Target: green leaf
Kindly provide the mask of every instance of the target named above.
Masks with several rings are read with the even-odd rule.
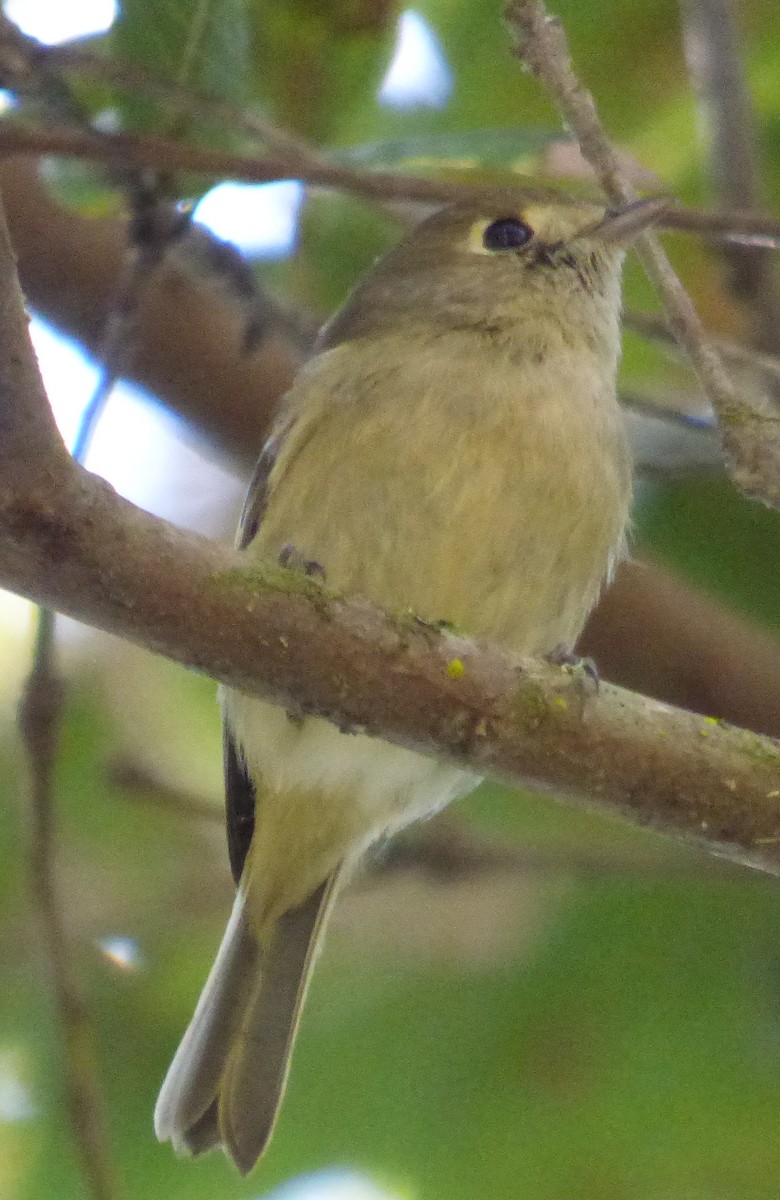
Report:
[[[249,29],[246,0],[169,0],[161,5],[155,0],[123,0],[120,15],[112,34],[117,55],[126,61],[135,62],[154,73],[208,97],[239,102],[247,98],[249,74]],[[197,112],[179,111],[136,96],[124,94],[120,106],[125,122],[136,128],[172,131],[180,135],[185,131],[203,131],[209,125],[197,117]],[[221,140],[223,145],[227,134],[221,129]]]

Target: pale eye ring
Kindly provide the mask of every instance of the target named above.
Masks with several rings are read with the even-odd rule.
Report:
[[[500,218],[495,220],[485,228],[482,239],[484,248],[489,251],[507,251],[521,249],[534,237],[534,231],[528,224],[516,217],[509,216]]]

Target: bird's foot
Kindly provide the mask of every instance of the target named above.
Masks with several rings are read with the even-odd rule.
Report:
[[[570,647],[562,643],[555,647],[544,657],[552,665],[568,669],[571,674],[579,676],[585,697],[598,695],[600,684],[600,678],[598,669],[593,659],[577,655]]]
[[[325,567],[317,561],[308,558],[297,548],[291,543],[286,543],[279,552],[278,561],[281,566],[304,575],[309,578],[315,578],[324,584],[326,577]]]

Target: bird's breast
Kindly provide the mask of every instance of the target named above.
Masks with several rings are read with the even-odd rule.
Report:
[[[330,586],[364,595],[387,608],[408,607],[427,619],[451,622],[459,631],[496,640],[521,653],[537,653],[575,639],[623,542],[630,499],[628,452],[612,379],[590,355],[562,354],[557,363],[473,352],[473,338],[467,352],[437,346],[393,356],[342,346],[322,357],[324,362],[306,377],[298,418],[271,479],[268,510],[254,548],[273,558],[287,542],[323,565]]]

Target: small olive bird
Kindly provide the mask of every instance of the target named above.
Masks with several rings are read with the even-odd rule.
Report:
[[[261,456],[245,505],[237,541],[248,557],[320,563],[330,586],[395,610],[401,607],[527,656],[572,646],[624,547],[632,489],[629,453],[616,396],[622,259],[629,240],[661,213],[662,201],[641,201],[616,210],[529,187],[442,209],[422,222],[371,271],[321,333],[314,353],[286,397],[283,413]],[[475,774],[363,735],[347,737],[324,719],[291,717],[284,709],[226,688],[222,693],[229,852],[238,892],[221,948],[158,1099],[154,1123],[158,1138],[194,1155],[221,1145],[243,1173],[251,1169],[269,1141],[284,1090],[296,1029],[319,939],[341,881],[370,844],[475,788]]]

